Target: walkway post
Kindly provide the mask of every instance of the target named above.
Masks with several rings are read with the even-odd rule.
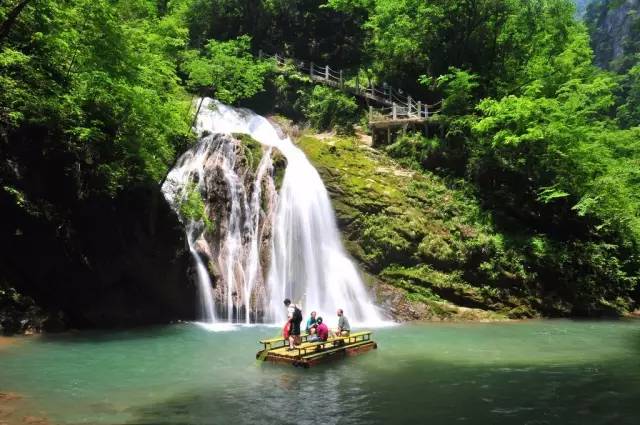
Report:
[[[407,101],[408,105],[407,116],[410,117],[411,115],[412,100],[411,96],[408,96]]]
[[[369,108],[369,118],[370,124],[373,120],[373,106],[370,105]]]
[[[359,74],[356,74],[356,78],[355,83],[356,94],[360,93],[359,92]]]
[[[341,69],[339,72],[340,86],[340,88],[343,88],[343,72]]]
[[[312,62],[310,62],[310,76],[313,77],[314,65],[314,63]]]
[[[397,118],[397,106],[395,102],[393,102],[392,109],[392,116],[395,121]]]
[[[418,101],[417,104],[417,108],[418,118],[422,118],[422,105],[421,101]]]
[[[329,80],[329,67],[327,64],[325,67],[325,80]]]
[[[260,60],[261,60],[263,56],[263,52],[262,49],[259,49],[258,55],[259,59]]]

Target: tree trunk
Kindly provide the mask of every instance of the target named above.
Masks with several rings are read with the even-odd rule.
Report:
[[[20,14],[23,10],[32,0],[21,0],[9,13],[6,20],[0,25],[0,44],[6,37],[11,29],[16,22]]]

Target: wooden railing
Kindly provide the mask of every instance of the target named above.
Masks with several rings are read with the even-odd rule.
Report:
[[[309,75],[310,79],[316,82],[334,87],[357,96],[368,99],[380,105],[377,109],[370,105],[369,118],[371,122],[378,121],[389,121],[413,119],[421,120],[430,118],[439,113],[441,101],[431,104],[416,100],[411,96],[399,89],[394,88],[388,85],[376,86],[370,83],[361,84],[359,71],[354,78],[346,80],[343,71],[333,69],[327,65],[321,65],[292,58],[288,58],[278,54],[270,55],[259,50],[259,59],[273,59],[278,67],[294,66],[298,70]]]

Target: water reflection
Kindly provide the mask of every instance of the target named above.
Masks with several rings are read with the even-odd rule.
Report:
[[[511,324],[466,324],[405,326],[375,331],[379,349],[361,356],[307,370],[255,362],[256,340],[273,335],[273,329],[257,327],[230,332],[210,333],[196,326],[180,326],[150,330],[134,337],[135,332],[125,332],[122,337],[81,336],[74,345],[72,337],[52,338],[9,348],[0,354],[0,386],[27,395],[58,424],[247,424],[251,423],[340,424],[450,424],[454,423],[493,424],[574,424],[587,425],[640,423],[637,403],[640,398],[640,322],[572,322],[564,321]]]
[[[378,369],[357,361],[352,367],[300,372],[278,368],[280,373],[265,372],[251,385],[220,390],[213,387],[183,394],[178,397],[134,411],[133,424],[208,423],[377,424],[449,424],[461,421],[477,424],[603,424],[610,423],[636,425],[640,418],[635,404],[640,400],[640,382],[636,364],[602,363],[597,370],[588,367],[556,366],[522,368],[506,365],[475,367],[455,365],[430,361],[414,361],[398,369]],[[617,373],[626,369],[630,374]]]
[[[214,386],[194,392],[188,392],[163,402],[132,410],[134,418],[129,424],[232,423],[250,424],[254,423],[305,424],[345,424],[370,423],[371,401],[371,396],[376,392],[368,390],[364,379],[366,375],[361,372],[352,373],[347,376],[342,371],[333,374],[331,370],[317,371],[290,370],[286,368],[275,367],[281,372],[266,371],[257,375],[257,379],[249,385],[235,386],[222,390]]]

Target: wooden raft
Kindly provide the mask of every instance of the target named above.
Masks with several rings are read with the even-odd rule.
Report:
[[[268,339],[259,341],[263,346],[263,349],[256,354],[256,359],[277,363],[284,363],[291,364],[295,366],[307,368],[321,363],[346,357],[360,354],[377,348],[377,344],[369,338],[372,336],[370,331],[364,331],[351,334],[343,337],[331,338],[323,342],[307,342],[308,334],[301,335],[302,343],[292,351],[288,351],[288,342],[281,338]]]

